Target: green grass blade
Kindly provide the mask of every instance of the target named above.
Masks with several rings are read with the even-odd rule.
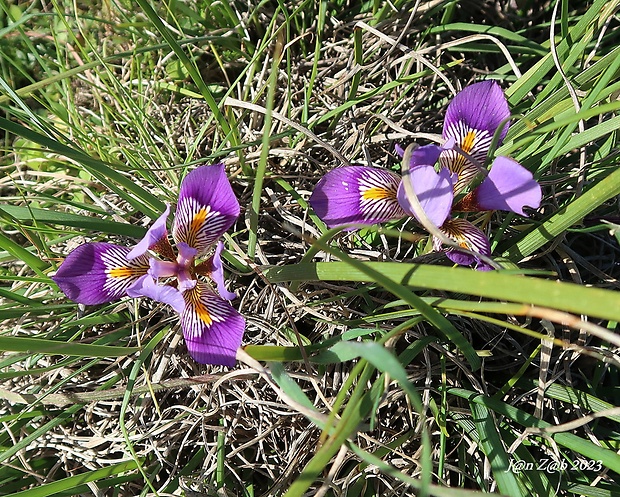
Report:
[[[54,355],[65,355],[83,357],[124,357],[140,350],[138,347],[124,347],[106,346],[57,341],[34,338],[12,337],[0,336],[0,350],[4,351],[23,352]]]
[[[509,470],[509,457],[504,447],[503,442],[493,418],[490,414],[489,410],[484,406],[476,403],[470,403],[473,418],[479,437],[479,442],[483,451],[488,458],[494,478],[497,483],[498,489],[503,495],[514,497],[520,497],[526,495],[525,489],[514,473]]]
[[[499,414],[503,415],[522,426],[543,429],[553,426],[551,424],[534,417],[526,412],[496,399],[490,398],[472,391],[459,388],[448,388],[448,394],[453,395],[467,399],[471,403],[476,403],[484,406]],[[550,435],[557,444],[572,450],[594,461],[600,461],[603,466],[612,470],[618,473],[620,469],[620,455],[611,450],[603,448],[591,442],[571,433],[561,432]]]
[[[110,465],[97,470],[92,470],[79,475],[68,477],[55,482],[41,485],[37,487],[7,495],[7,497],[41,497],[56,496],[65,492],[69,492],[68,496],[74,492],[80,493],[84,490],[76,490],[84,484],[97,481],[115,475],[135,470],[137,466],[135,462],[130,460],[116,464]]]
[[[218,105],[213,94],[205,83],[194,61],[189,58],[170,29],[164,24],[159,16],[151,6],[149,2],[145,0],[137,0],[145,15],[152,23],[181,62],[204,98],[225,136],[231,140],[231,146],[239,145],[236,132],[231,132],[231,127]]]
[[[162,212],[165,206],[163,202],[129,178],[119,173],[103,162],[91,157],[83,151],[73,146],[68,146],[6,119],[0,116],[0,128],[19,136],[23,137],[52,151],[74,160],[86,168],[88,172],[129,202],[137,209],[154,219],[157,217],[157,212]],[[135,196],[128,196],[127,192],[132,192]]]
[[[450,291],[464,294],[535,305],[617,321],[620,321],[620,296],[617,292],[595,288],[589,288],[570,283],[559,282],[505,273],[501,271],[481,272],[468,269],[415,264],[384,262],[358,262],[372,271],[372,275],[381,275],[383,279],[389,280],[390,286],[401,285],[406,287]],[[369,272],[342,262],[319,263],[321,262],[264,268],[263,273],[273,283],[289,281],[349,281],[376,282]]]
[[[127,236],[137,238],[144,236],[147,228],[128,223],[120,223],[96,217],[85,216],[77,214],[23,206],[0,204],[0,211],[20,222],[29,221],[33,221],[40,223],[74,227],[81,228],[95,233],[114,234]]]

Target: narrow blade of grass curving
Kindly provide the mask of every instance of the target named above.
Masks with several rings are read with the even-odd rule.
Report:
[[[545,396],[554,399],[570,404],[579,406],[583,409],[596,413],[613,409],[614,405],[586,392],[564,385],[554,383],[546,386],[545,391]],[[516,382],[516,386],[528,390],[538,388],[538,381],[531,379],[522,377]],[[608,415],[608,419],[620,424],[620,415]]]
[[[68,146],[23,126],[0,117],[0,128],[38,144],[49,150],[74,160],[83,166],[87,171],[139,211],[143,212],[153,219],[157,218],[159,212],[163,211],[165,206],[163,202],[129,178],[121,174],[105,163],[90,156],[85,152],[73,146]],[[134,195],[127,195],[128,191]]]
[[[476,427],[479,437],[479,443],[490,464],[492,473],[499,490],[503,495],[514,497],[520,497],[526,494],[526,490],[513,471],[509,471],[509,457],[506,451],[501,437],[498,431],[493,417],[485,406],[474,403],[470,403],[474,423]]]
[[[58,355],[64,355],[82,357],[124,357],[139,351],[139,347],[111,346],[107,346],[56,341],[36,338],[29,338],[9,336],[0,336],[0,350],[4,351],[21,352],[25,352],[35,354]]]
[[[372,263],[368,263],[354,259],[340,250],[327,245],[326,240],[332,236],[334,230],[329,230],[326,234],[314,242],[313,247],[320,249],[337,257],[344,262],[340,263],[358,274],[365,274],[365,279],[356,281],[371,281],[380,285],[397,297],[402,299],[409,305],[418,310],[423,317],[443,334],[446,339],[454,344],[466,358],[474,371],[481,367],[481,361],[472,346],[448,319],[405,286],[382,272],[382,266],[376,266]],[[326,262],[327,266],[321,266],[328,273],[336,267]],[[276,268],[270,268],[265,275],[269,280],[274,273],[268,272]],[[301,269],[302,263],[297,265]],[[305,267],[306,271],[311,268]],[[311,277],[306,279],[316,279]]]
[[[501,271],[481,272],[463,268],[389,262],[368,262],[354,261],[357,263],[333,262],[303,263],[284,266],[262,268],[263,273],[271,283],[290,281],[344,281],[379,282],[372,275],[381,275],[381,279],[392,287],[396,286],[448,291],[513,302],[520,302],[526,305],[534,305],[616,321],[620,321],[620,294],[614,291],[586,287],[572,283],[559,282],[512,274],[505,274]]]
[[[134,471],[137,467],[136,461],[130,460],[104,467],[100,469],[88,471],[82,474],[69,477],[51,483],[45,484],[26,490],[6,495],[6,497],[43,497],[56,496],[60,494],[65,495],[71,495],[75,491],[80,494],[83,490],[79,488],[84,484],[101,480],[130,471]]]
[[[618,4],[618,0],[610,2],[607,0],[596,0],[574,26],[569,31],[569,36],[561,41],[557,48],[558,56],[566,61],[566,56],[571,50],[571,40],[581,40],[585,38],[591,38],[592,34],[592,26],[601,16],[603,12],[613,11],[613,8]],[[510,87],[506,92],[509,102],[514,105],[521,101],[536,85],[540,84],[545,77],[554,67],[554,62],[551,53],[549,53],[541,59]],[[576,51],[568,62],[572,64],[580,54]],[[547,90],[552,90],[556,86],[549,85]],[[559,83],[562,79],[558,78],[555,83]]]
[[[506,417],[516,423],[527,428],[536,428],[544,430],[544,428],[553,427],[550,423],[543,421],[522,410],[496,399],[490,398],[476,392],[460,388],[448,388],[448,395],[454,395],[466,399],[470,402],[482,405],[493,411]],[[549,435],[557,444],[574,451],[594,461],[600,461],[603,466],[610,469],[616,473],[620,472],[620,455],[613,451],[599,446],[572,433],[560,432]]]
[[[349,446],[352,452],[362,459],[366,464],[375,466],[382,472],[408,484],[415,489],[422,489],[422,482],[400,471],[396,468],[387,463],[380,458],[362,449],[355,444],[350,443]],[[454,487],[443,487],[431,484],[425,487],[428,495],[439,497],[477,497],[488,496],[488,493],[473,490],[461,489]]]
[[[304,468],[299,477],[291,485],[283,497],[301,497],[329,463],[331,459],[363,420],[369,415],[375,405],[369,391],[365,394],[360,396],[352,395],[344,410],[336,427],[329,435],[327,439]],[[365,385],[373,371],[377,369],[395,379],[408,395],[410,400],[419,413],[423,413],[421,400],[417,392],[409,380],[406,372],[396,357],[381,344],[374,342],[340,342],[329,350],[341,361],[347,361],[359,357],[374,367],[365,368],[358,381],[358,387]]]
[[[170,327],[166,326],[158,333],[143,347],[130,372],[127,381],[127,385],[124,394],[119,415],[119,423],[127,448],[144,479],[145,484],[152,492],[157,493],[149,476],[140,461],[133,446],[126,424],[125,418],[132,396],[136,379],[140,370],[144,365],[145,361],[150,357],[155,347],[169,331]]]
[[[4,213],[11,218],[21,222],[28,221],[34,221],[38,223],[50,224],[80,228],[88,231],[107,234],[115,234],[138,238],[145,234],[147,228],[128,223],[121,223],[96,217],[84,216],[77,214],[23,206],[0,204],[0,211]]]
[[[253,193],[249,216],[248,257],[253,261],[256,251],[256,246],[258,242],[258,227],[260,207],[264,178],[266,173],[269,155],[272,123],[273,119],[272,115],[274,102],[275,93],[278,85],[278,69],[281,61],[283,40],[278,36],[274,51],[271,72],[268,82],[268,86],[265,117],[262,134],[262,143],[258,166],[254,178],[254,182]]]
[[[232,129],[228,121],[220,109],[212,93],[204,81],[194,61],[189,58],[169,28],[164,24],[159,16],[147,0],[137,0],[145,15],[153,24],[162,36],[170,48],[181,62],[198,88],[222,130],[224,135],[230,142],[233,147],[239,145],[239,141],[237,135],[237,131]]]
[[[12,240],[0,232],[0,248],[8,253],[16,260],[24,262],[28,266],[39,276],[44,276],[43,270],[47,268],[49,264],[36,255]]]

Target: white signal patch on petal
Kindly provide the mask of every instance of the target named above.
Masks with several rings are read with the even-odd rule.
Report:
[[[397,198],[398,187],[400,182],[398,178],[387,171],[368,169],[357,179],[360,197],[360,210],[363,216],[369,219],[396,219],[402,217],[403,213],[402,209],[399,204]]]
[[[447,139],[453,138],[458,146],[467,154],[471,156],[481,167],[485,163],[493,137],[487,130],[481,130],[472,128],[461,121],[459,121],[445,128],[444,137]],[[454,187],[455,192],[460,192],[481,170],[473,164],[464,156],[456,150],[444,150],[441,154],[439,159],[441,166],[447,168],[458,175],[458,180]]]
[[[227,218],[217,211],[211,209],[211,206],[200,204],[194,197],[185,197],[178,203],[173,230],[173,237],[176,243],[183,242],[197,250],[199,256],[203,254],[220,237],[227,227]]]
[[[144,255],[139,256],[131,260],[127,260],[127,255],[130,251],[130,248],[109,245],[111,246],[100,254],[100,258],[105,268],[106,277],[103,289],[110,294],[117,294],[124,293],[128,287],[148,272],[150,265],[148,256]]]

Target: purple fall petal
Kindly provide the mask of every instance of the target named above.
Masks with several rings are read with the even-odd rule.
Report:
[[[186,307],[181,316],[181,324],[188,350],[193,359],[202,364],[224,365],[231,367],[236,364],[236,353],[241,344],[245,327],[245,320],[229,303],[218,296],[203,282],[198,282],[195,288],[184,293]]]
[[[147,297],[153,300],[170,305],[177,313],[181,314],[185,308],[185,302],[182,293],[174,287],[167,285],[158,285],[150,275],[145,275],[136,281],[132,286],[127,289],[127,295],[134,298],[141,297]]]
[[[87,305],[93,305],[113,301],[126,295],[127,288],[137,281],[140,277],[146,274],[149,268],[149,257],[142,255],[128,261],[129,248],[107,243],[88,243],[78,247],[70,253],[52,278],[67,297],[76,302]]]
[[[448,219],[441,228],[441,231],[460,246],[464,248],[486,256],[490,256],[490,244],[486,235],[478,228],[468,221],[463,219]],[[474,264],[478,264],[477,270],[487,270],[491,269],[488,265],[480,261],[480,259],[472,255],[462,252],[455,248],[449,248],[445,249],[446,256],[456,264],[468,266]],[[433,243],[435,250],[440,250],[442,244],[440,240],[434,238]]]
[[[461,191],[480,171],[480,167],[485,164],[494,133],[502,125],[498,144],[502,142],[508,130],[508,125],[507,121],[510,116],[510,111],[505,97],[499,85],[493,81],[484,81],[466,87],[456,95],[449,105],[446,113],[442,135],[447,140],[453,139],[458,147],[472,158],[478,165],[473,163],[457,150],[446,150],[441,154],[440,163],[445,167],[458,174],[459,179],[455,187],[456,192]]]
[[[514,212],[526,216],[522,209],[526,206],[536,209],[540,206],[542,195],[541,188],[533,177],[532,173],[515,161],[509,158],[500,156],[495,159],[487,177],[473,192],[475,201],[481,210],[501,210]]]
[[[126,257],[131,260],[144,254],[159,241],[163,238],[167,236],[166,222],[170,211],[170,205],[166,203],[166,208],[164,212],[152,225],[148,230],[146,234],[133,248]]]
[[[453,184],[450,170],[442,169],[438,174],[435,170],[433,166],[426,165],[410,168],[408,177],[401,181],[410,181],[419,202],[426,215],[434,225],[439,227],[443,225],[449,214],[452,206],[453,198]],[[422,222],[413,210],[412,203],[407,196],[403,183],[398,188],[397,198],[404,211],[411,216],[415,217],[419,222]]]
[[[485,131],[492,137],[501,124],[510,117],[510,112],[506,98],[501,88],[496,82],[488,80],[467,86],[454,97],[447,108],[442,136],[447,139],[453,137],[459,145],[462,137],[462,130],[469,129]],[[506,121],[500,134],[500,144],[508,130],[509,125]]]
[[[223,266],[221,260],[221,253],[224,249],[224,245],[221,241],[216,245],[216,249],[211,259],[211,265],[212,269],[209,277],[216,283],[218,292],[220,296],[227,300],[233,300],[238,296],[233,292],[229,292],[225,284]]]
[[[210,246],[228,230],[239,216],[240,208],[238,201],[227,178],[223,164],[218,164],[211,166],[201,166],[189,173],[182,182],[175,217],[172,234],[176,243],[183,242],[196,249],[198,258],[204,254]]]
[[[317,184],[309,200],[311,205],[317,216],[331,228],[348,224],[364,224],[369,225],[402,218],[406,216],[396,199],[400,177],[388,170],[364,166],[348,166],[335,169],[327,173]]]

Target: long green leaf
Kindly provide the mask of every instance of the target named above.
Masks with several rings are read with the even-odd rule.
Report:
[[[130,460],[104,467],[100,469],[85,472],[81,474],[65,478],[55,482],[42,485],[34,488],[10,494],[6,497],[45,497],[58,495],[60,493],[73,490],[86,483],[102,480],[108,477],[135,470],[137,466],[135,461]]]
[[[474,403],[482,405],[496,412],[505,416],[514,422],[526,427],[544,428],[553,426],[551,424],[541,420],[522,410],[496,399],[490,398],[472,391],[459,388],[450,388],[446,391],[449,395],[453,395],[467,399],[470,403]],[[594,461],[601,461],[602,465],[617,473],[620,472],[620,455],[608,449],[603,448],[589,441],[571,433],[562,432],[549,435],[557,444],[572,450]]]
[[[137,0],[137,2],[152,23],[181,62],[204,98],[225,136],[231,137],[231,145],[235,146],[239,144],[236,138],[236,133],[231,133],[231,129],[230,125],[225,117],[222,113],[212,93],[206,85],[195,64],[187,55],[170,29],[164,24],[159,16],[147,0]]]
[[[449,291],[501,300],[530,304],[617,321],[620,321],[620,293],[596,288],[589,288],[570,283],[559,282],[505,273],[501,271],[481,272],[463,268],[388,262],[365,262],[364,265],[373,270],[373,274],[380,274],[394,283],[406,287]],[[289,281],[356,281],[367,282],[376,281],[366,272],[342,262],[319,262],[264,268],[263,273],[273,283]]]
[[[470,405],[474,422],[479,436],[479,443],[482,449],[489,461],[494,478],[497,483],[499,491],[503,494],[513,497],[520,497],[525,495],[525,489],[522,484],[513,472],[509,470],[509,457],[504,447],[503,442],[495,424],[494,420],[489,411],[485,406],[472,402]]]
[[[80,164],[91,174],[123,197],[135,208],[143,212],[153,219],[157,217],[158,213],[164,210],[165,206],[163,202],[128,177],[121,174],[105,163],[90,156],[76,146],[68,146],[16,123],[0,117],[0,128],[38,144],[54,152],[74,160]],[[127,195],[127,192],[132,192],[135,196]]]
[[[80,228],[94,232],[123,235],[138,238],[143,236],[147,229],[143,227],[128,223],[121,223],[96,217],[84,216],[78,214],[54,211],[37,208],[31,208],[23,206],[0,204],[0,210],[12,218],[21,222],[28,221],[35,221],[41,223],[75,227]]]
[[[102,345],[83,344],[71,342],[63,342],[43,339],[6,336],[0,336],[0,350],[5,351],[24,352],[41,354],[62,355],[66,355],[84,357],[124,357],[140,350],[140,348],[134,347],[100,346]]]

